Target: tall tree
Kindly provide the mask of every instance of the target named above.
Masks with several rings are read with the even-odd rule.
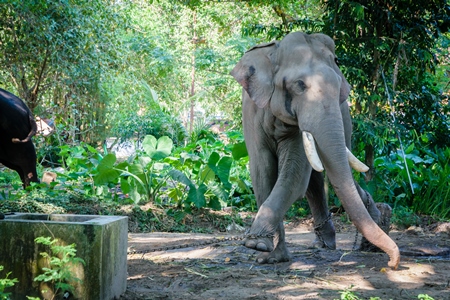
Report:
[[[92,99],[100,100],[98,87],[102,70],[114,66],[117,50],[114,37],[119,24],[124,24],[125,19],[118,12],[123,8],[103,0],[85,1],[51,1],[47,0],[27,1],[2,1],[0,5],[0,59],[1,70],[0,77],[4,86],[17,92],[33,111],[45,114],[48,109],[55,113],[61,113],[72,120],[72,128],[87,130],[91,128],[94,120],[100,121],[104,105],[99,101],[92,101]]]
[[[386,146],[387,136],[392,134],[390,128],[403,128],[402,136],[408,135],[409,130],[415,130],[418,135],[434,130],[425,124],[435,118],[448,122],[448,115],[443,109],[441,100],[430,81],[430,76],[438,62],[433,52],[441,34],[449,30],[450,20],[449,16],[450,8],[446,0],[434,0],[423,2],[408,0],[352,1],[328,0],[323,2],[327,8],[325,32],[334,37],[337,43],[337,51],[349,80],[354,86],[357,138],[364,141],[365,163],[373,167],[376,146],[380,149]],[[435,144],[450,142],[448,129],[432,139]],[[397,122],[393,124],[391,114],[395,115]],[[370,180],[374,173],[369,173],[366,179]],[[388,96],[394,100],[389,103]],[[385,86],[390,87],[387,92]]]

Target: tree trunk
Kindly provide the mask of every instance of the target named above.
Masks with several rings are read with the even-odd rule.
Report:
[[[195,26],[196,28],[196,13],[194,10],[193,15],[193,49],[191,59],[192,66],[191,69],[191,84],[189,96],[190,96],[190,116],[189,133],[192,134],[193,130],[195,107],[195,101],[193,97],[194,97],[195,93],[195,54],[197,38],[196,31]]]

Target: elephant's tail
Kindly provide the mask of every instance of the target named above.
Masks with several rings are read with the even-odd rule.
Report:
[[[37,124],[32,114],[29,114],[29,124],[31,128],[31,129],[26,138],[21,140],[18,138],[12,138],[12,142],[15,143],[25,143],[31,140],[32,137],[36,134],[37,130]]]

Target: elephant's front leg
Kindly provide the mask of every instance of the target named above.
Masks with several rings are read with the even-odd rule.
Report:
[[[290,257],[289,252],[286,245],[285,238],[285,232],[283,222],[280,222],[278,226],[274,236],[265,240],[259,240],[260,245],[265,242],[265,243],[270,244],[275,243],[275,248],[269,252],[262,252],[257,256],[256,261],[261,264],[268,263],[270,264],[290,261]]]
[[[261,251],[268,252],[261,254],[257,257],[257,262],[262,263],[272,263],[286,261],[290,259],[288,251],[285,242],[285,235],[283,223],[283,219],[285,214],[291,205],[298,199],[304,196],[308,184],[311,168],[301,147],[302,143],[300,136],[296,136],[293,138],[284,140],[278,143],[276,154],[277,168],[265,168],[267,160],[264,164],[259,160],[251,162],[251,173],[259,208],[257,215],[253,223],[248,236],[245,242],[245,246]],[[270,179],[275,179],[275,185],[271,184]],[[259,159],[262,153],[260,151]]]
[[[277,180],[278,166],[278,161],[274,150],[275,148],[273,144],[262,141],[262,144],[258,143],[247,143],[247,148],[249,153],[250,159],[249,163],[250,167],[250,173],[258,209],[259,209],[269,196]],[[273,237],[276,230],[275,228],[255,228],[253,225],[244,242],[245,246],[259,251],[270,252],[274,250],[273,241]]]

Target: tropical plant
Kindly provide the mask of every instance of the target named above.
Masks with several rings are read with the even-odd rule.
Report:
[[[50,283],[54,286],[52,299],[63,293],[67,292],[74,293],[74,288],[73,284],[77,282],[83,282],[78,278],[76,277],[72,270],[72,267],[81,264],[85,265],[84,260],[76,256],[76,251],[75,244],[67,245],[64,246],[58,245],[58,239],[53,239],[49,237],[37,237],[35,240],[36,243],[45,245],[50,247],[50,252],[41,252],[40,254],[43,258],[48,259],[49,267],[44,267],[41,269],[45,272],[39,275],[34,278],[34,281],[41,281]]]
[[[104,156],[100,161],[97,167],[97,173],[94,178],[94,184],[99,185],[107,183],[120,183],[121,190],[124,194],[128,194],[130,198],[136,204],[142,201],[148,202],[154,200],[159,193],[161,188],[166,185],[167,174],[169,165],[162,160],[171,153],[173,146],[172,140],[166,136],[161,137],[157,139],[153,136],[147,134],[142,143],[143,155],[137,155],[130,158],[126,161],[116,164],[116,155],[111,153]]]
[[[375,165],[376,171],[374,179],[366,184],[364,180],[360,180],[361,185],[366,187],[374,196],[377,201],[390,203],[395,207],[410,207],[414,212],[435,215],[445,218],[450,218],[450,148],[441,149],[436,146],[430,149],[422,144],[427,141],[427,136],[424,135],[414,143],[408,144],[403,153],[400,149],[393,151],[388,155],[381,155],[375,159]]]
[[[138,154],[124,162],[116,163],[116,156],[111,153],[106,155],[99,161],[94,178],[94,183],[98,186],[106,184],[120,184],[121,190],[136,204],[142,201],[150,201],[163,206],[176,206],[189,210],[193,207],[201,208],[206,206],[217,210],[228,205],[245,205],[240,196],[251,194],[251,188],[246,167],[247,154],[242,134],[231,133],[227,136],[232,138],[234,142],[226,145],[222,141],[211,138],[201,139],[182,148],[178,148],[172,155],[172,141],[165,136],[158,139],[150,135],[145,137],[142,144],[143,152]]]
[[[203,138],[187,145],[186,147],[179,149],[179,154],[180,158],[172,163],[176,169],[171,172],[171,178],[185,187],[187,194],[182,192],[178,189],[172,189],[170,195],[178,201],[184,207],[189,209],[192,204],[196,207],[210,207],[216,209],[227,206],[244,206],[248,204],[246,200],[254,201],[253,197],[250,200],[247,196],[252,193],[250,184],[248,171],[246,167],[248,160],[248,154],[244,143],[242,134],[238,132],[229,132],[227,136],[229,140],[227,144],[220,139],[213,139],[210,134],[204,134]]]
[[[6,277],[2,278],[0,278],[0,300],[6,300],[10,299],[11,292],[5,292],[5,288],[6,289],[15,285],[14,284],[18,282],[17,278],[11,279],[10,280],[9,275],[12,273],[10,272],[6,274]],[[3,271],[4,267],[0,265],[0,272]]]

